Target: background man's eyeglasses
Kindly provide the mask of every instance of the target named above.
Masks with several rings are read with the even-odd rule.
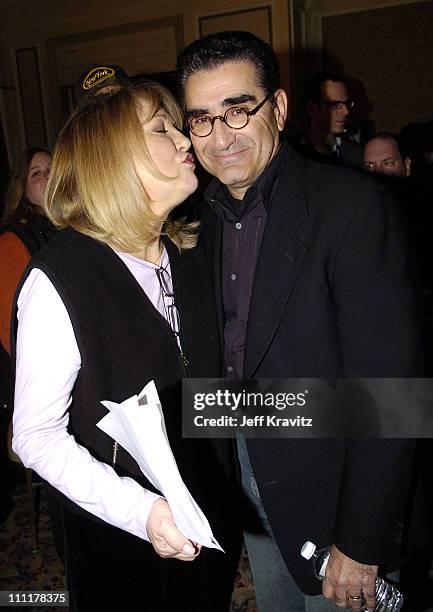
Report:
[[[353,100],[347,99],[349,100],[339,101],[341,100],[329,101],[325,100],[323,101],[318,101],[318,104],[322,104],[327,105],[333,110],[341,110],[345,105],[348,110],[350,110],[353,108],[355,104],[354,100]]]
[[[248,124],[250,117],[256,114],[269,99],[273,95],[270,94],[251,111],[239,106],[233,106],[227,109],[224,116],[219,116],[201,115],[193,117],[188,120],[188,125],[191,132],[198,137],[204,137],[209,136],[212,132],[215,120],[218,119],[225,123],[229,127],[236,130],[244,128]]]

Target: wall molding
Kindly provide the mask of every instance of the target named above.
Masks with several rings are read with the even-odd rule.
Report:
[[[47,126],[42,93],[42,89],[40,65],[38,50],[36,46],[30,46],[15,49],[15,62],[18,85],[18,94],[20,102],[23,125],[26,147],[35,146],[47,146],[48,141],[47,134]]]
[[[239,17],[237,16],[242,15],[246,17],[244,28],[248,30],[248,17],[254,17],[254,15],[262,11],[265,11],[267,15],[267,20],[268,40],[269,44],[273,45],[272,13],[272,5],[267,5],[245,8],[204,15],[198,18],[199,34],[201,38],[204,34],[204,25],[205,23],[209,24],[212,20],[217,21],[222,18]],[[253,31],[253,27],[252,29],[249,31]]]

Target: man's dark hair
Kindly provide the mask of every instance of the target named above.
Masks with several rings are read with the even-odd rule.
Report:
[[[305,103],[312,102],[316,103],[320,102],[321,98],[321,87],[324,82],[329,80],[335,83],[343,83],[347,88],[347,83],[345,78],[341,75],[336,73],[327,72],[323,72],[316,75],[310,79],[307,83],[305,88],[304,97]]]
[[[177,75],[179,95],[183,101],[186,82],[189,76],[199,71],[205,71],[214,69],[229,61],[249,61],[256,69],[260,85],[267,95],[273,94],[280,86],[280,79],[279,70],[275,54],[272,47],[250,32],[240,31],[224,31],[208,35],[191,43],[179,56],[177,62]]]
[[[409,153],[402,140],[397,135],[390,132],[382,131],[376,133],[367,140],[363,148],[370,142],[375,139],[390,140],[394,140],[396,143],[400,154],[403,160],[408,157],[410,157]]]

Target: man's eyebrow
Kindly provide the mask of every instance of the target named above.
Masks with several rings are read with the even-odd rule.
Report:
[[[249,94],[240,94],[235,96],[229,97],[223,100],[221,104],[224,107],[228,107],[246,103],[247,102],[256,102],[257,100],[256,96]],[[194,109],[187,109],[185,113],[187,118],[210,114],[208,109],[200,108]]]
[[[241,95],[230,97],[223,100],[222,105],[223,106],[227,106],[227,107],[235,105],[242,104],[246,102],[255,102],[258,100],[257,99],[254,95],[250,94],[241,94]]]
[[[185,112],[185,114],[186,118],[190,118],[202,115],[206,115],[210,113],[209,112],[207,109],[187,109]]]

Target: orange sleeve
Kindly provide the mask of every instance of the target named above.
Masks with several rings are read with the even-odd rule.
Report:
[[[13,299],[19,282],[24,271],[30,259],[30,255],[23,243],[13,232],[6,232],[0,236],[0,342],[10,354],[10,326],[11,320]]]

